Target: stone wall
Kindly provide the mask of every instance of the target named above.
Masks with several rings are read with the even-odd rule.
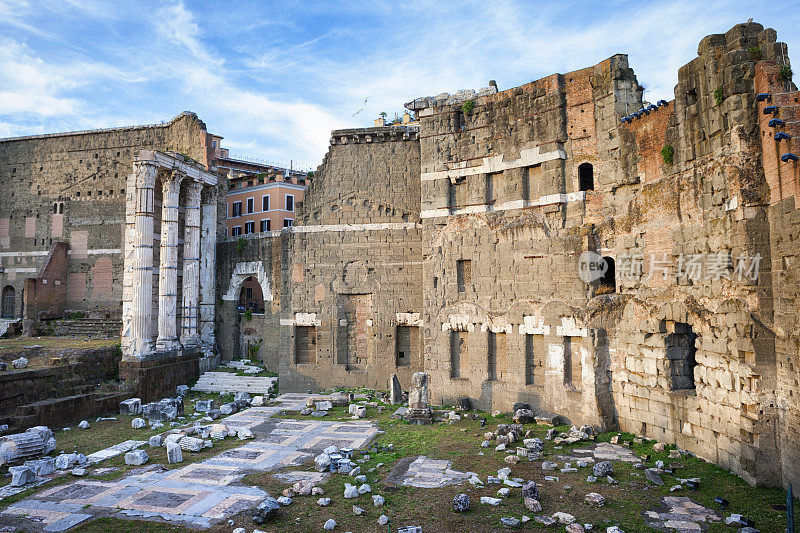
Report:
[[[281,389],[299,390],[338,387],[386,387],[386,379],[396,371],[407,385],[413,372],[422,369],[421,334],[422,291],[419,281],[422,275],[421,233],[419,225],[419,148],[416,129],[399,127],[333,131],[330,150],[317,172],[303,204],[298,205],[298,223],[294,228],[242,240],[247,246],[237,251],[237,238],[220,245],[220,266],[217,280],[223,295],[223,312],[219,314],[220,345],[226,358],[244,356],[243,331],[263,322],[260,353],[271,369],[279,371]],[[242,279],[249,274],[260,280],[265,297],[266,315],[247,321],[236,312],[235,305]]]
[[[619,185],[621,172],[606,153],[619,148],[618,117],[626,102],[639,109],[641,90],[624,56],[615,56],[597,66],[562,75],[554,75],[520,87],[476,98],[471,112],[466,112],[462,101],[430,101],[423,109],[419,99],[413,103],[421,122],[423,233],[424,250],[431,252],[424,265],[425,321],[426,326],[425,365],[430,374],[433,399],[451,404],[460,396],[470,397],[481,409],[510,409],[515,402],[526,402],[541,410],[556,410],[575,421],[611,426],[615,418],[608,389],[608,338],[585,327],[585,308],[592,291],[577,275],[577,258],[592,242],[592,226],[583,221],[603,205],[603,197]],[[592,165],[595,191],[580,191],[579,165]],[[457,358],[454,343],[463,346]]]
[[[794,235],[785,235],[794,217],[794,197],[797,165],[777,159],[796,145],[792,138],[782,147],[773,143],[756,94],[774,92],[788,123],[795,118],[790,85],[772,87],[786,52],[773,31],[747,23],[701,41],[696,59],[681,68],[673,102],[642,103],[642,92],[624,56],[615,56],[591,68],[546,78],[507,91],[464,97],[421,98],[407,104],[420,118],[424,275],[425,370],[430,373],[433,400],[448,403],[467,395],[483,409],[507,409],[522,400],[541,410],[556,411],[571,421],[613,427],[674,443],[731,469],[753,483],[793,479],[797,440],[779,430],[782,421],[797,421],[793,388],[797,340],[786,333],[796,321],[794,285],[773,293],[773,280],[794,284]],[[589,251],[615,261],[614,283],[585,282],[578,276],[579,256]],[[746,268],[760,261],[760,275],[751,279]],[[686,275],[699,261],[702,274],[697,280]],[[581,178],[588,163],[592,170],[591,188]],[[786,356],[788,364],[776,361],[776,348]]]
[[[118,365],[121,355],[117,346],[66,352],[59,355],[67,362],[50,367],[10,371],[0,374],[0,423],[22,430],[37,425],[53,425],[60,427],[99,415],[116,412],[120,400],[132,397],[133,393],[121,392],[112,388],[97,388],[101,384],[119,379]]]
[[[183,153],[208,167],[210,160],[205,124],[192,113],[184,112],[166,124],[15,138],[0,140],[0,186],[4,191],[0,201],[0,287],[13,286],[16,290],[18,317],[22,309],[22,297],[25,279],[37,276],[55,243],[66,242],[69,246],[68,276],[62,309],[88,311],[103,309],[118,313],[121,306],[126,178],[132,171],[132,161],[141,149],[157,149]]]

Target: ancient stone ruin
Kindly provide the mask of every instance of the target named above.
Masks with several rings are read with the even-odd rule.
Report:
[[[224,238],[226,176],[217,169],[205,125],[189,112],[161,125],[0,140],[0,259],[4,325],[19,320],[28,331],[73,309],[121,319],[120,375],[144,403],[159,399],[218,363],[253,356],[278,373],[282,391],[317,391],[336,387],[384,389],[393,375],[410,394],[409,417],[424,415],[430,404],[457,404],[462,400],[491,413],[525,402],[534,413],[553,412],[573,424],[623,430],[673,444],[725,467],[753,483],[800,483],[797,305],[798,247],[798,91],[786,72],[788,52],[774,31],[751,21],[700,41],[697,57],[679,69],[674,99],[648,103],[626,56],[619,54],[581,70],[548,76],[501,92],[495,83],[481,90],[411,99],[405,106],[414,119],[407,124],[332,131],[329,149],[290,228]],[[255,286],[263,293],[264,312],[245,317],[238,308],[242,289]]]

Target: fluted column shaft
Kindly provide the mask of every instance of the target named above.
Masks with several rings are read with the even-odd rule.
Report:
[[[178,222],[181,175],[175,172],[165,175],[163,183],[160,258],[159,296],[158,331],[158,338],[155,346],[160,350],[171,350],[180,348],[180,343],[177,336],[177,288],[178,266],[178,239],[179,227]]]
[[[130,323],[128,333],[130,340],[129,345],[132,355],[142,357],[152,352],[152,334],[151,330],[153,294],[153,241],[154,191],[157,174],[156,166],[148,162],[134,162],[135,180],[135,216],[132,239],[133,247],[131,273],[133,291],[129,314]]]
[[[200,229],[201,211],[201,198],[202,184],[196,182],[188,183],[186,188],[184,238],[182,309],[181,343],[185,346],[197,346],[199,342],[199,303],[200,281],[200,247],[201,233]]]
[[[201,228],[200,265],[200,335],[203,352],[208,356],[216,352],[215,327],[216,293],[215,289],[216,271],[217,208],[217,191],[215,186],[207,187],[203,196]]]

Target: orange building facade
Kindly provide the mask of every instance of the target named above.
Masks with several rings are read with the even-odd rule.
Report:
[[[295,177],[276,180],[264,179],[262,184],[260,178],[246,176],[241,178],[231,179],[227,199],[226,236],[235,236],[277,231],[294,224],[296,203],[302,200],[307,186]]]
[[[310,179],[306,172],[288,168],[230,157],[228,149],[221,148],[222,137],[212,136],[212,149],[214,153],[214,169],[227,175],[229,182],[226,203],[225,237],[277,231],[294,225],[296,204],[302,200],[307,188],[307,183]]]

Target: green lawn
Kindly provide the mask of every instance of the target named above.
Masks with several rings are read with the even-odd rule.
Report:
[[[329,517],[339,524],[335,531],[386,532],[387,526],[378,526],[377,519],[382,513],[390,517],[389,532],[403,525],[422,525],[425,531],[465,533],[501,531],[500,518],[506,516],[535,516],[524,507],[518,488],[497,507],[479,504],[480,496],[495,496],[501,485],[489,484],[479,489],[467,483],[435,489],[426,489],[387,485],[386,480],[393,467],[404,457],[420,455],[451,460],[455,469],[475,472],[483,479],[508,465],[502,460],[506,454],[479,446],[485,432],[511,420],[506,416],[492,417],[485,413],[477,413],[488,420],[486,429],[481,429],[479,420],[462,419],[453,423],[440,423],[429,426],[412,426],[390,416],[396,407],[388,405],[382,413],[370,406],[367,415],[379,424],[382,431],[372,444],[384,451],[358,451],[356,458],[370,457],[361,467],[375,493],[385,497],[384,507],[374,508],[370,493],[351,501],[343,499],[344,483],[354,481],[348,476],[334,474],[322,487],[333,502],[323,509],[316,504],[317,496],[300,496],[271,523],[255,526],[248,511],[234,517],[235,526],[231,527],[224,522],[211,528],[212,533],[229,533],[236,526],[272,532],[318,532]],[[659,509],[661,497],[668,495],[688,496],[713,509],[715,496],[724,496],[730,503],[730,509],[719,516],[737,512],[752,518],[761,532],[785,530],[786,513],[772,508],[785,503],[785,492],[776,488],[752,487],[734,475],[696,458],[669,459],[669,450],[659,453],[653,451],[651,442],[630,445],[638,455],[651,454],[650,466],[658,459],[683,465],[676,475],[683,478],[700,477],[700,490],[670,493],[668,489],[678,481],[665,474],[665,486],[655,486],[647,482],[643,472],[626,463],[614,462],[616,486],[603,481],[591,484],[586,482],[591,466],[570,474],[542,471],[541,461],[531,462],[524,460],[511,467],[513,477],[535,480],[540,486],[541,502],[545,515],[563,511],[574,515],[580,522],[594,524],[594,531],[605,531],[606,526],[617,525],[628,533],[653,531],[645,523],[644,511]],[[130,429],[130,417],[119,417],[118,422],[92,423],[91,430],[59,433],[59,449],[86,451],[130,438],[143,438],[151,432]],[[77,530],[85,533],[107,531],[191,531],[180,525],[106,517],[81,525]],[[168,468],[175,468],[214,455],[227,448],[240,445],[240,441],[229,438],[198,454],[185,454],[186,461],[178,465],[166,465],[165,449],[147,449],[151,464],[159,463]],[[245,485],[261,487],[276,497],[290,485],[268,473],[250,473],[242,481]],[[545,458],[562,463],[553,456],[568,455],[570,448],[589,446],[585,441],[557,449],[551,441],[545,441]],[[470,511],[459,515],[452,510],[452,498],[461,491],[467,493],[473,503]],[[120,456],[98,466],[115,466],[119,470],[94,479],[117,478],[130,470]],[[606,505],[598,510],[583,503],[587,492],[598,492],[606,498]],[[349,420],[345,407],[335,407],[322,420]],[[198,399],[218,396],[190,393],[185,412],[192,412],[191,404]],[[528,424],[526,428],[542,439],[548,428]],[[712,532],[733,531],[721,522],[710,526]],[[538,523],[532,520],[519,529],[536,532]],[[547,474],[558,476],[561,481],[556,483],[543,480]],[[354,516],[352,505],[363,507],[364,515]],[[599,441],[610,440],[616,432],[598,436]],[[310,419],[292,412],[281,417]],[[623,435],[623,440],[632,440],[633,435]],[[310,462],[304,469],[313,469]],[[563,531],[560,526],[551,531]]]

